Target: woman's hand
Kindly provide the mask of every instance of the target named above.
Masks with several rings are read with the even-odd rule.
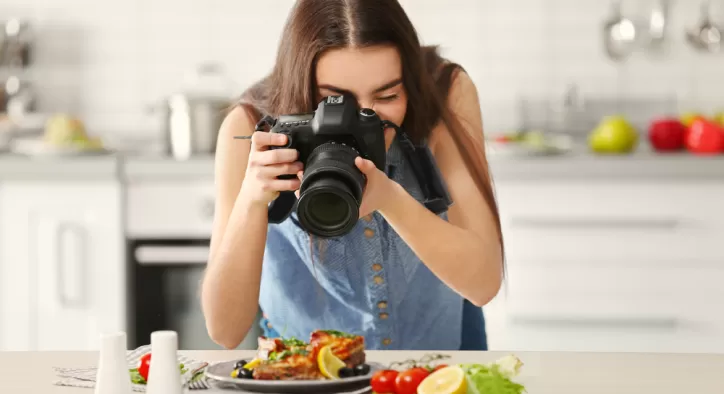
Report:
[[[287,142],[287,135],[265,132],[255,132],[251,139],[251,149],[245,176],[243,182],[241,195],[255,203],[266,205],[278,197],[281,191],[293,191],[298,189],[300,185],[300,178],[284,179],[276,179],[281,175],[296,175],[303,169],[303,164],[297,161],[298,151],[294,149],[278,149],[270,150],[269,146],[284,146]]]
[[[390,200],[393,188],[396,183],[392,180],[383,172],[378,169],[372,161],[357,157],[354,163],[367,178],[367,183],[360,208],[360,217],[364,217],[371,213],[382,209]]]
[[[369,160],[357,157],[354,163],[366,177],[367,181],[360,208],[360,218],[364,217],[373,212],[381,209],[385,202],[389,201],[390,192],[395,183],[385,173],[381,171]],[[297,175],[299,180],[303,179],[303,171],[299,171]],[[299,190],[295,190],[295,194],[299,199]]]

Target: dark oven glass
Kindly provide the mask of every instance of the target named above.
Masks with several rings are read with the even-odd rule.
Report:
[[[138,239],[128,241],[129,273],[129,345],[134,348],[150,343],[150,336],[153,331],[162,330],[172,330],[178,332],[180,349],[193,350],[220,349],[208,336],[200,303],[200,286],[208,255],[209,239]],[[256,347],[256,337],[261,334],[258,324],[254,324],[251,331],[239,348],[252,349]]]

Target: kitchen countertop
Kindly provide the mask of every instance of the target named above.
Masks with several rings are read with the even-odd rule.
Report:
[[[557,179],[576,180],[604,179],[623,180],[629,179],[696,180],[724,180],[724,155],[709,157],[699,157],[686,153],[658,154],[644,148],[631,155],[595,156],[582,149],[578,149],[566,154],[554,156],[516,156],[501,154],[489,154],[488,159],[495,181],[521,180],[528,181]],[[212,156],[202,156],[183,161],[157,156],[139,156],[118,154],[101,156],[29,158],[15,155],[0,155],[0,181],[8,179],[111,179],[115,178],[127,182],[162,180],[214,179],[214,160]]]
[[[666,394],[692,393],[701,394],[724,393],[724,380],[720,375],[724,368],[724,355],[682,355],[618,353],[537,353],[519,352],[515,354],[524,362],[518,382],[524,384],[529,394],[629,394],[641,394],[645,393]],[[93,394],[92,389],[64,387],[52,385],[56,378],[52,369],[57,366],[66,367],[86,367],[96,365],[98,355],[94,352],[0,352],[0,373],[3,394]],[[248,358],[254,353],[249,351],[189,351],[184,353],[193,358],[211,362]],[[425,352],[368,351],[368,360],[387,364],[393,361],[422,358]],[[451,352],[451,362],[487,362],[495,360],[507,354],[498,352]],[[214,391],[198,391],[202,393]]]
[[[0,154],[0,181],[7,180],[73,180],[77,179],[84,180],[92,180],[105,179],[110,180],[117,179],[121,166],[121,157],[117,155],[107,155],[68,157],[57,156],[53,157],[30,157],[22,155],[6,154]]]

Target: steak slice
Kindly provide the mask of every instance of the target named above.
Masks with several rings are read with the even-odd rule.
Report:
[[[346,363],[348,367],[353,367],[360,364],[364,364],[366,359],[365,350],[364,337],[333,330],[318,330],[311,333],[310,345],[314,350],[315,355],[318,350],[325,346],[331,346],[332,353]]]

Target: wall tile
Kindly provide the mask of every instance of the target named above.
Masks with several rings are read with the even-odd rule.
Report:
[[[88,124],[88,128],[99,133],[136,134],[160,133],[158,118],[147,114],[146,108],[181,87],[184,75],[202,62],[217,62],[228,71],[231,85],[240,92],[267,73],[273,64],[283,25],[294,0],[241,1],[237,0],[104,0],[5,0],[0,3],[0,19],[13,15],[30,18],[37,31],[37,62],[27,76],[40,90],[39,104],[46,111],[76,111]],[[560,99],[567,85],[576,83],[585,96],[623,99],[630,97],[659,99],[675,95],[679,110],[699,109],[710,112],[724,107],[724,78],[720,78],[724,63],[724,54],[707,56],[693,51],[684,40],[683,29],[697,25],[699,18],[698,2],[675,2],[671,15],[671,43],[662,57],[637,52],[626,63],[618,64],[607,59],[602,49],[602,24],[610,11],[610,2],[597,0],[457,0],[449,2],[426,0],[401,0],[424,43],[441,45],[443,54],[464,65],[478,87],[486,130],[510,129],[520,125],[518,102],[523,97]],[[625,13],[644,22],[654,0],[624,1]],[[724,24],[724,6],[715,4],[714,16]]]

